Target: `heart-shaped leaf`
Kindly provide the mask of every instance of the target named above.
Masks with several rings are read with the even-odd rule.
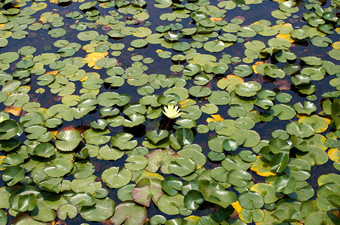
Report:
[[[113,200],[109,198],[104,198],[106,199],[96,199],[96,202],[94,206],[85,206],[81,208],[80,213],[80,214],[85,220],[90,221],[102,221],[106,220],[112,216],[115,210],[115,203]]]
[[[180,189],[181,191],[182,183],[182,182],[178,179],[174,177],[168,177],[161,181],[161,186],[162,188],[168,195],[173,196],[177,194]]]
[[[120,171],[119,172],[119,167],[112,167],[110,168],[105,170],[102,174],[102,178],[105,183],[111,188],[119,188],[129,183],[132,177],[132,173],[128,170],[124,168]]]
[[[64,130],[66,131],[62,131],[57,134],[56,146],[59,150],[64,151],[71,151],[75,149],[78,145],[82,139],[81,135],[78,131],[74,130]]]
[[[180,157],[170,163],[169,168],[170,172],[175,174],[179,176],[184,176],[188,175],[193,172],[196,168],[196,164],[193,160],[185,158]]]
[[[152,199],[155,204],[157,205],[158,200],[163,194],[161,184],[161,180],[157,179],[152,179],[144,178],[138,182],[132,192],[133,200],[138,203],[147,207],[149,207],[151,199]]]
[[[212,182],[206,180],[202,180],[199,185],[199,189],[205,200],[219,205],[225,208],[226,207],[237,200],[236,195],[234,192],[225,190],[225,189],[222,185]]]
[[[78,214],[78,210],[77,210],[76,206],[75,206],[71,204],[65,204],[58,208],[57,213],[57,215],[59,219],[64,220],[68,217],[71,219],[72,219]]]
[[[111,146],[113,146],[118,148],[121,150],[130,150],[137,146],[138,143],[137,140],[134,140],[130,141],[133,137],[133,135],[129,133],[121,133],[113,136],[111,140]]]
[[[114,216],[109,220],[114,224],[137,225],[142,225],[144,224],[146,219],[147,219],[147,213],[146,208],[135,203],[130,201],[125,202],[121,203],[120,204],[116,206]]]
[[[185,195],[184,200],[184,204],[187,209],[192,210],[197,210],[199,208],[199,204],[203,203],[204,201],[204,199],[201,193],[200,192],[195,190],[191,190]]]
[[[154,143],[152,144],[156,144],[162,140],[168,137],[169,133],[167,130],[159,130],[159,132],[156,130],[151,130],[147,132],[146,133],[146,137]]]

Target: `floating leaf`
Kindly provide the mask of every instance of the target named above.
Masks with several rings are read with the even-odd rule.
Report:
[[[181,191],[182,183],[182,182],[178,179],[174,177],[168,177],[161,181],[161,186],[162,188],[168,195],[173,196],[177,194],[180,189]]]
[[[170,163],[179,157],[177,153],[170,149],[163,150],[161,149],[156,149],[147,154],[145,157],[148,159],[149,163],[145,170],[147,170],[151,172],[156,172],[160,167],[160,170],[162,173],[169,174],[170,172],[168,168]]]
[[[253,72],[253,68],[251,66],[247,65],[239,65],[234,67],[234,74],[240,77],[246,77],[252,74]]]
[[[165,194],[163,195],[162,195],[158,201],[158,206],[160,211],[169,215],[174,215],[179,214],[181,205],[182,206],[184,206],[184,198],[182,195],[178,194],[173,196],[169,196]]]
[[[3,224],[7,224],[7,220],[8,221],[6,213],[1,209],[0,210],[0,222]]]
[[[156,130],[151,130],[146,133],[147,138],[151,140],[154,144],[158,144],[157,143],[165,138],[167,138],[169,134],[168,131],[164,130],[160,130],[159,132]]]
[[[193,190],[191,190],[185,195],[184,200],[184,204],[186,208],[190,210],[194,210],[198,209],[199,205],[200,204],[204,202],[204,199],[202,195],[199,191]]]
[[[254,191],[262,195],[264,203],[272,203],[277,201],[279,196],[275,192],[275,188],[273,185],[264,183],[258,183],[256,184],[249,189],[252,191]]]
[[[169,171],[179,176],[184,176],[188,175],[193,172],[196,168],[196,164],[193,160],[185,158],[180,157],[176,159],[169,164]]]
[[[65,175],[70,172],[73,167],[73,166],[72,162],[66,159],[62,158],[57,158],[52,161],[51,160],[51,165],[47,165],[44,170],[44,171],[48,176],[53,177],[61,177]]]
[[[250,179],[251,181],[251,175],[247,172],[243,170],[237,169],[235,170],[231,170],[228,174],[228,182],[238,187],[245,187],[248,183]]]
[[[240,194],[239,198],[239,202],[242,207],[246,209],[250,209],[261,208],[264,204],[264,203],[263,199],[261,195],[255,192],[245,192],[241,194]]]
[[[8,186],[12,186],[19,182],[24,178],[25,174],[24,169],[18,166],[13,166],[5,169],[3,173],[2,178],[7,184]]]
[[[78,214],[78,212],[77,208],[73,205],[69,204],[65,204],[58,208],[57,213],[58,218],[63,219],[61,220],[65,220],[68,216],[71,220],[72,219]]]
[[[62,131],[57,134],[56,146],[59,150],[64,151],[71,151],[75,149],[78,145],[82,139],[82,138],[79,132],[75,130],[64,130],[66,131]]]
[[[145,221],[147,218],[147,213],[146,208],[139,205],[133,202],[128,201],[126,202],[121,203],[115,207],[115,213],[113,216],[110,220],[113,224],[123,224],[123,223],[127,225],[143,225]]]
[[[106,199],[96,199],[96,204],[93,206],[86,206],[82,207],[80,211],[80,215],[86,220],[91,221],[103,221],[111,217],[113,214],[115,210],[115,204],[113,200],[108,198],[104,198]]]
[[[129,183],[132,177],[132,173],[128,170],[124,168],[119,171],[119,167],[112,167],[108,169],[107,169],[103,172],[102,177],[103,181],[111,188],[119,188]]]
[[[260,84],[256,82],[250,81],[250,82],[238,84],[235,87],[235,92],[239,95],[245,97],[250,97],[255,95],[257,91],[259,91],[261,88],[261,84]]]
[[[203,196],[205,200],[219,205],[225,208],[226,207],[237,200],[236,198],[236,194],[234,192],[225,190],[221,185],[213,182],[210,182],[206,180],[202,180],[201,182],[200,180],[200,191]]]
[[[296,113],[294,109],[290,106],[282,104],[278,104],[271,107],[271,112],[273,116],[277,116],[280,120],[289,120],[295,117]]]
[[[176,43],[172,45],[172,48],[176,51],[185,51],[190,49],[190,47],[191,47],[189,43],[183,42],[176,42]]]
[[[118,134],[112,137],[111,142],[111,146],[113,146],[118,148],[121,150],[128,150],[132,149],[138,145],[137,140],[134,140],[130,141],[133,137],[133,135],[128,133],[120,133],[122,134]]]
[[[53,155],[55,154],[55,148],[52,144],[48,143],[41,143],[37,145],[34,149],[33,154],[37,155],[41,157],[48,158]]]
[[[286,167],[288,163],[289,159],[289,158],[288,154],[284,153],[277,153],[272,159],[270,164],[271,170],[275,170],[274,171],[279,173],[283,171]]]
[[[134,201],[138,203],[147,207],[149,207],[151,199],[152,199],[156,206],[159,199],[163,194],[161,184],[161,180],[157,179],[152,179],[144,178],[137,183],[132,192],[132,196]]]
[[[126,168],[131,171],[138,171],[144,169],[148,164],[148,160],[142,156],[136,155],[131,155],[126,159],[125,168]]]

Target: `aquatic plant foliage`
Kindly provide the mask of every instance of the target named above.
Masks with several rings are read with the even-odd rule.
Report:
[[[340,81],[339,0],[323,1],[207,0],[92,0],[2,0],[0,4],[0,170],[0,224],[82,224],[161,224],[238,224],[255,224],[260,225],[279,224],[332,225],[339,224],[340,188]]]

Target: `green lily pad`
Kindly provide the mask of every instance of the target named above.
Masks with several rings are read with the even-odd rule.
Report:
[[[51,30],[47,33],[52,37],[55,38],[58,38],[63,36],[68,32],[63,28],[56,28]]]
[[[133,190],[135,186],[135,184],[129,184],[127,185],[122,187],[118,189],[117,193],[117,197],[122,201],[133,200],[132,193]]]
[[[275,191],[275,187],[273,185],[264,183],[258,183],[253,186],[252,186],[250,190],[253,191],[254,191],[262,195],[263,197],[263,202],[267,204],[272,203],[277,201],[279,196]],[[248,201],[247,198],[246,201]]]
[[[185,42],[176,42],[176,43],[172,45],[172,48],[176,51],[181,51],[179,52],[184,51],[185,51],[189,50],[191,46],[190,45],[189,43]]]
[[[296,181],[293,177],[285,175],[278,177],[275,182],[275,188],[276,192],[281,192],[285,194],[289,194],[293,192],[295,189],[296,185]]]
[[[247,65],[239,65],[234,67],[234,74],[240,77],[246,77],[252,74],[253,72],[253,68],[251,66]]]
[[[99,156],[104,159],[107,160],[116,160],[120,158],[124,155],[124,152],[119,150],[119,149],[114,148],[110,148],[107,144],[99,149]]]
[[[184,200],[184,204],[187,209],[192,210],[197,210],[199,208],[199,204],[203,203],[204,201],[204,199],[201,193],[200,192],[195,190],[191,190],[185,195]]]
[[[316,46],[319,47],[328,47],[332,42],[332,40],[327,37],[320,36],[316,35],[318,36],[313,36],[311,39],[311,43]]]
[[[310,164],[306,161],[301,159],[293,159],[295,158],[291,159],[288,165],[288,167],[286,167],[285,172],[288,175],[292,176],[298,181],[302,181],[306,180],[311,176],[310,172],[311,168]]]
[[[70,198],[70,203],[71,203],[76,206],[92,206],[96,203],[95,199],[91,194],[87,193],[78,193],[74,195]]]
[[[215,152],[221,153],[222,151],[223,153],[224,145],[224,141],[229,140],[230,140],[229,138],[225,136],[215,135],[210,138],[208,142],[209,149]],[[227,141],[226,145],[229,145],[225,147],[230,150],[235,149],[236,145],[231,141]]]
[[[271,107],[271,112],[273,116],[277,116],[280,120],[289,120],[295,117],[296,113],[292,106],[282,104],[278,104]]]
[[[199,189],[201,193],[205,200],[219,205],[225,208],[226,207],[237,200],[236,198],[236,194],[234,192],[225,190],[222,185],[212,182],[205,180],[201,180],[200,183]]]
[[[160,130],[159,132],[156,130],[151,130],[146,133],[146,137],[154,143],[152,144],[156,144],[162,140],[168,137],[169,134],[167,130]]]
[[[133,202],[128,201],[126,202],[120,203],[120,204],[116,206],[114,215],[113,216],[110,220],[113,224],[123,224],[123,223],[127,225],[140,225],[144,224],[146,219],[147,219],[147,213],[146,208],[139,205]]]
[[[314,134],[314,129],[309,124],[301,123],[301,124],[295,121],[296,122],[292,122],[288,124],[287,123],[286,129],[287,133],[292,134],[290,135],[295,135],[299,137],[304,138],[309,137]]]
[[[80,32],[77,36],[79,40],[84,41],[88,41],[93,40],[100,34],[96,31],[83,31],[85,32]]]
[[[156,172],[160,167],[160,171],[165,174],[169,174],[170,173],[169,168],[169,164],[180,156],[174,151],[170,149],[163,150],[161,149],[155,149],[157,150],[150,151],[145,157],[148,159],[149,163],[145,170],[147,170],[151,172]]]
[[[189,88],[189,94],[195,97],[204,97],[208,96],[212,93],[210,89],[206,87],[196,86],[192,86],[194,87]]]
[[[129,44],[133,47],[136,48],[141,48],[145,47],[148,43],[146,40],[142,39],[138,39],[133,41]]]
[[[164,192],[165,191],[168,195],[173,196],[175,195],[181,190],[182,186],[182,182],[178,179],[174,177],[168,177],[161,181],[161,186]]]
[[[181,205],[182,206],[184,206],[184,198],[182,195],[178,194],[173,196],[169,196],[165,194],[163,195],[162,195],[158,201],[158,206],[160,211],[168,215],[174,215],[179,214]]]
[[[142,156],[136,155],[131,155],[126,159],[125,168],[126,168],[131,171],[138,171],[144,169],[148,164],[148,160]]]
[[[112,167],[108,169],[107,169],[103,172],[102,177],[103,181],[111,188],[119,188],[124,186],[129,183],[132,177],[132,173],[128,170],[124,168],[119,171],[119,167]]]
[[[179,176],[186,176],[192,173],[196,168],[196,163],[191,159],[179,157],[179,158],[176,159],[169,164],[169,170],[170,172]]]
[[[250,97],[256,95],[257,91],[259,91],[261,88],[261,84],[260,84],[256,82],[250,81],[250,82],[238,84],[235,87],[235,92],[239,95],[243,97]]]
[[[218,52],[222,51],[225,47],[225,45],[223,41],[215,40],[216,41],[211,41],[205,42],[203,46],[206,51],[211,52]]]
[[[73,151],[78,145],[82,139],[82,138],[79,132],[75,130],[64,130],[66,131],[62,131],[57,134],[56,146],[59,150],[64,151]]]
[[[12,186],[19,182],[24,178],[25,174],[25,173],[24,169],[19,167],[20,166],[13,166],[6,168],[3,173],[2,178],[6,183],[8,186]]]
[[[208,97],[208,101],[213,104],[218,105],[225,105],[229,103],[230,101],[230,96],[228,92],[222,91],[212,91],[212,94]]]
[[[303,181],[299,182],[297,182],[295,189],[293,193],[289,194],[292,199],[296,199],[302,201],[306,201],[314,196],[314,190],[307,182]]]
[[[151,199],[152,199],[157,206],[159,198],[163,195],[161,184],[161,180],[157,179],[152,179],[144,178],[137,183],[132,192],[132,196],[134,201],[138,203],[147,207],[149,207]]]
[[[180,128],[176,130],[176,136],[178,139],[180,143],[181,144],[183,145],[192,144],[192,143],[194,139],[194,135],[192,131],[190,129],[186,128]]]
[[[93,206],[85,206],[81,208],[80,213],[80,214],[85,220],[90,221],[102,221],[106,220],[112,216],[115,210],[115,203],[112,199],[108,198],[104,198],[106,199],[96,199],[96,204]]]
[[[228,182],[238,187],[245,187],[248,183],[250,179],[251,181],[251,175],[247,172],[243,170],[237,169],[235,170],[231,170],[228,174]]]
[[[109,136],[105,136],[105,134],[109,134],[110,133],[108,129],[100,130],[89,129],[84,132],[83,136],[87,143],[92,144],[106,144],[110,139],[110,137]]]
[[[66,159],[62,158],[57,158],[52,161],[51,160],[51,165],[47,165],[44,170],[44,171],[48,176],[53,177],[61,177],[65,175],[71,171],[73,167],[73,163],[70,161]]]
[[[119,133],[121,134],[116,134],[116,135],[112,137],[111,142],[111,146],[119,148],[121,150],[130,150],[137,146],[138,143],[137,140],[134,140],[130,141],[133,137],[133,135],[129,133]]]
[[[264,201],[262,197],[259,193],[253,192],[244,192],[240,194],[239,199],[240,204],[243,208],[248,209],[253,209],[260,208],[264,205]]]
[[[236,140],[238,144],[238,145],[242,145],[245,147],[253,147],[257,145],[260,141],[260,136],[256,131],[252,130],[242,130],[244,129],[237,131],[232,134],[232,138]]]
[[[77,210],[76,206],[69,204],[65,204],[58,208],[57,213],[58,218],[59,218],[63,220],[65,220],[68,216],[71,220],[72,219],[78,214],[78,210]]]
[[[283,171],[287,166],[289,159],[289,158],[288,154],[284,153],[277,153],[272,159],[270,164],[271,170],[275,170],[274,171],[279,173]]]
[[[3,224],[7,224],[8,219],[6,214],[1,208],[0,211],[0,222]]]

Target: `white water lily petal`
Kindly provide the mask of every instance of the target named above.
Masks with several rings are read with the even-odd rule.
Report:
[[[164,112],[163,110],[164,116],[165,114],[168,118],[173,119],[179,117],[182,113],[181,114],[179,107],[177,106],[175,106],[171,104],[166,107],[164,107]]]

